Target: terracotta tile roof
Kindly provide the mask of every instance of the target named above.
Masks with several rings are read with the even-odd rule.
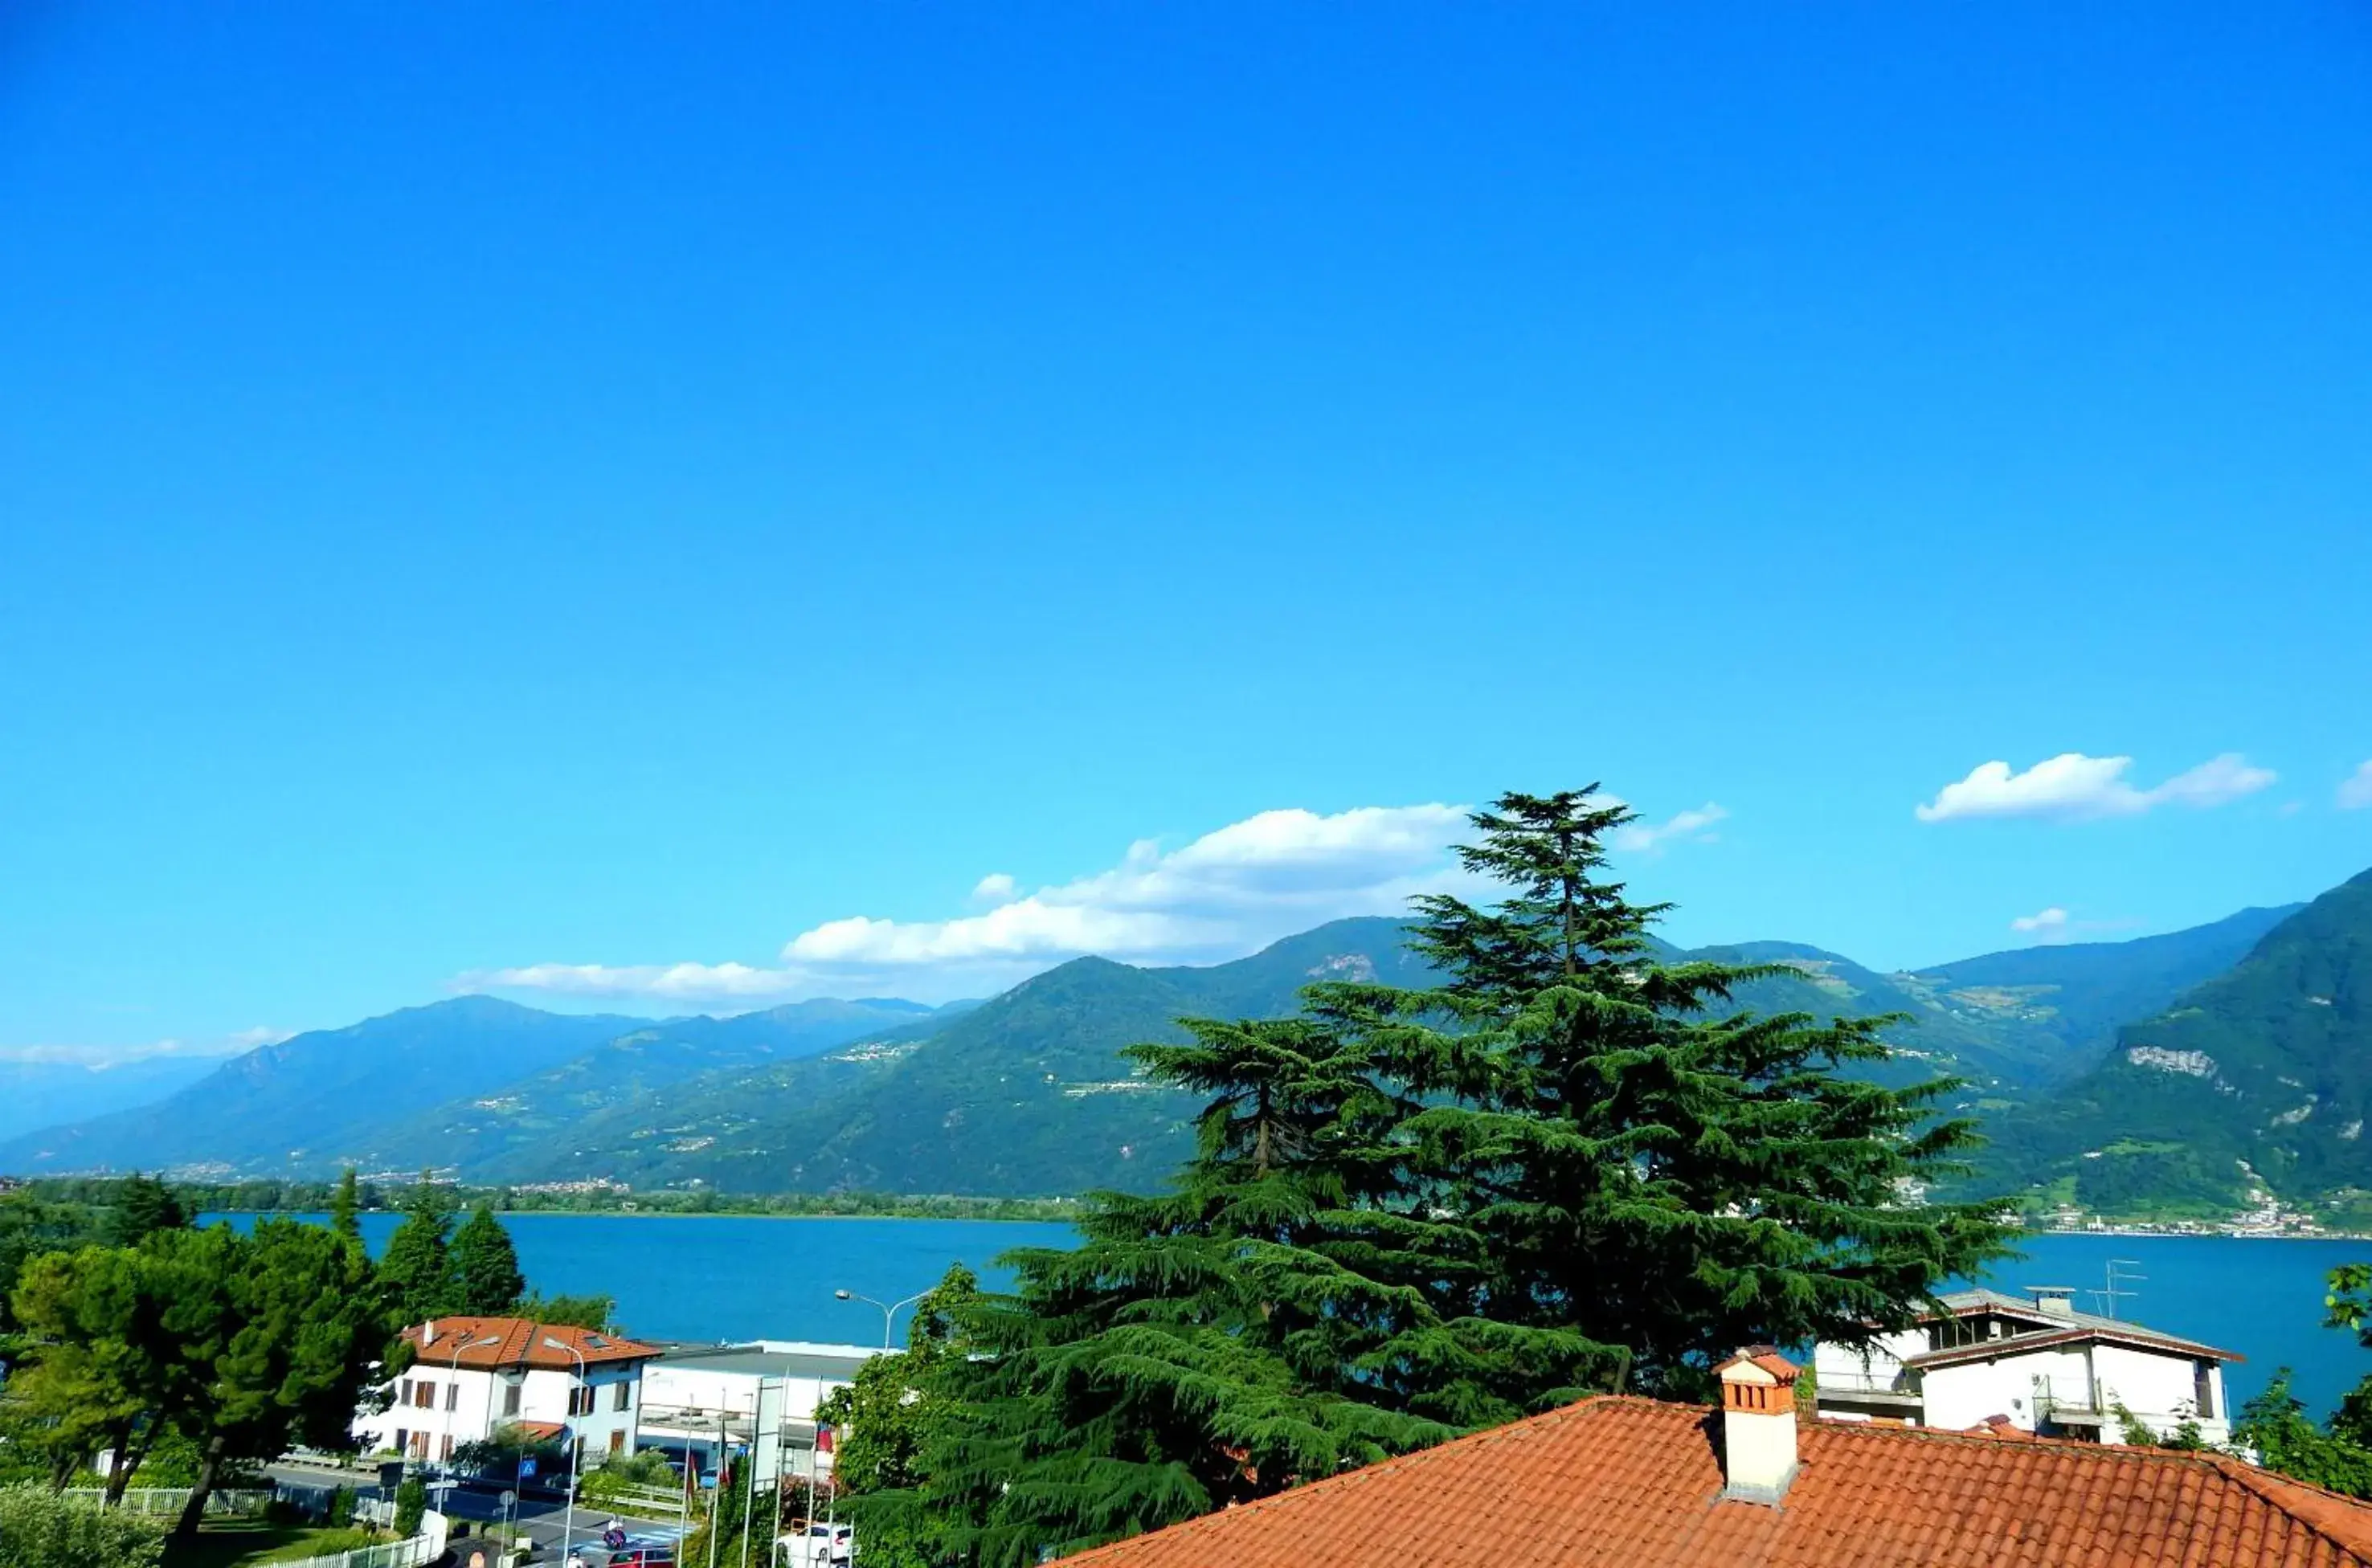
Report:
[[[539,1439],[552,1439],[564,1436],[568,1430],[563,1423],[541,1421],[526,1421],[517,1423],[520,1432],[530,1438]]]
[[[1064,1560],[1076,1568],[2359,1568],[2372,1566],[2372,1508],[2263,1473],[2228,1458],[1823,1422],[1800,1425],[1800,1469],[1778,1506],[1723,1499],[1719,1415],[1697,1407],[1619,1396],[1600,1398]]]
[[[1908,1367],[1927,1368],[1990,1359],[2076,1343],[2105,1342],[2151,1351],[2171,1352],[2201,1359],[2232,1362],[2245,1361],[2238,1353],[2132,1327],[2112,1329],[2087,1325],[1973,1342],[1901,1357],[1901,1364]]]
[[[654,1358],[662,1353],[657,1346],[573,1327],[543,1325],[515,1318],[451,1317],[405,1328],[401,1337],[414,1347],[417,1365],[427,1367],[458,1365],[462,1368],[486,1370],[520,1367],[573,1371],[577,1365],[577,1357],[543,1342],[549,1338],[575,1347],[587,1366]]]

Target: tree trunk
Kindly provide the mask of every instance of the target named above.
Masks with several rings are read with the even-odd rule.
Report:
[[[127,1486],[131,1466],[127,1461],[131,1437],[130,1425],[126,1424],[113,1429],[106,1451],[110,1458],[103,1493],[103,1505],[111,1507],[119,1504]]]
[[[110,1474],[104,1502],[108,1507],[119,1504],[133,1475],[145,1460],[161,1430],[161,1424],[152,1417],[135,1449],[132,1447],[128,1439],[119,1440],[116,1449],[116,1465]]]
[[[194,1538],[219,1470],[227,1442],[220,1434],[209,1439],[190,1495],[173,1532],[175,1539],[185,1540]]]

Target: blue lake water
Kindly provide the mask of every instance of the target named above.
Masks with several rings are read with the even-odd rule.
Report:
[[[929,1289],[954,1260],[969,1264],[993,1289],[1010,1281],[993,1260],[1011,1248],[1070,1245],[1071,1227],[1052,1223],[866,1219],[679,1218],[528,1214],[505,1216],[529,1281],[546,1294],[610,1294],[623,1328],[653,1337],[691,1340],[769,1338],[870,1343],[881,1334],[881,1315],[871,1307],[835,1300],[836,1287],[890,1301]],[[2325,1274],[2340,1262],[2372,1259],[2372,1243],[2042,1235],[2024,1243],[2025,1258],[1995,1269],[1986,1282],[2008,1292],[2033,1285],[2076,1286],[2080,1308],[2097,1311],[2110,1260],[2129,1260],[2118,1316],[2236,1352],[2248,1359],[2227,1370],[2227,1388],[2236,1404],[2262,1388],[2275,1366],[2291,1365],[2298,1393],[2320,1414],[2372,1369],[2372,1356],[2348,1334],[2320,1328]],[[376,1250],[399,1222],[393,1214],[365,1214],[365,1237]]]

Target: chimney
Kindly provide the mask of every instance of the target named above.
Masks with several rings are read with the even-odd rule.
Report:
[[[2072,1298],[2075,1293],[2073,1287],[2051,1286],[2033,1286],[2029,1288],[2036,1307],[2039,1311],[2054,1317],[2073,1318],[2074,1310]]]
[[[1725,1498],[1775,1506],[1785,1496],[1797,1471],[1796,1387],[1799,1370],[1771,1346],[1745,1348],[1715,1369],[1722,1385]]]

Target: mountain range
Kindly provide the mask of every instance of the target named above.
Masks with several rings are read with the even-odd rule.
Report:
[[[1180,1016],[1283,1016],[1312,980],[1352,977],[1422,985],[1429,974],[1389,918],[1339,921],[1215,967],[1142,968],[1089,957],[1061,965],[983,1003],[935,1007],[892,999],[809,1001],[723,1018],[554,1015],[484,996],[461,997],[264,1046],[152,1101],[0,1141],[0,1169],[25,1174],[160,1167],[197,1176],[328,1174],[349,1163],[377,1172],[434,1167],[478,1182],[519,1184],[602,1177],[641,1187],[700,1185],[750,1191],[860,1190],[1016,1195],[1155,1185],[1190,1148],[1192,1101],[1136,1076],[1117,1052],[1129,1042],[1180,1038]],[[1968,1080],[1960,1104],[1985,1118],[1999,1140],[1986,1177],[1998,1185],[2045,1190],[2075,1172],[2216,1191],[2145,1124],[2113,1166],[2085,1159],[2095,1123],[2207,1081],[2148,1067],[2154,1051],[2214,1052],[2186,1018],[2198,993],[2252,1029],[2267,1003],[2215,1003],[2216,990],[2260,972],[2266,947],[2324,944],[2323,913],[2333,894],[2311,906],[2255,910],[2169,936],[2005,951],[1913,972],[1879,973],[1820,947],[1780,941],[1658,953],[1777,966],[1783,972],[1741,987],[1735,1005],[1762,1012],[1904,1016],[1887,1034],[1904,1054],[1885,1074],[1898,1080],[1947,1072]],[[2315,1179],[2346,1162],[2266,1155],[2276,1179]],[[2251,1052],[2220,1033],[2204,1036],[2259,1094]],[[2308,970],[2294,964],[2247,983],[2276,990]],[[2206,1086],[2215,1111],[2239,1092],[2229,1076]],[[2355,1017],[2349,990],[2324,1021]],[[2133,1098],[2121,1070],[2154,1094]]]
[[[2122,1025],[2109,1049],[2072,1083],[1992,1125],[1991,1173],[2005,1188],[2098,1211],[2222,1214],[2264,1194],[2313,1205],[2324,1220],[2356,1225],[2372,1219],[2372,1141],[2362,1136],[2372,1111],[2372,871],[2366,871],[2283,921],[2232,967]]]

